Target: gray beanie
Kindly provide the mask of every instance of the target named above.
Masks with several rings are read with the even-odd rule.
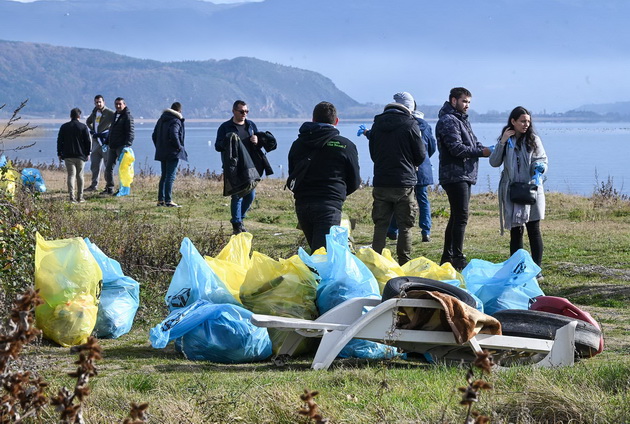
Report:
[[[393,98],[396,103],[399,103],[407,107],[410,111],[414,111],[414,99],[412,95],[410,93],[406,92],[399,92],[395,94],[394,94]]]

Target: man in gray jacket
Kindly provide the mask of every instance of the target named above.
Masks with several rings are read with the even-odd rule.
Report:
[[[91,163],[90,167],[92,176],[91,184],[85,191],[96,191],[100,175],[101,167],[105,160],[106,156],[102,150],[102,146],[108,135],[110,127],[115,115],[114,111],[106,107],[103,96],[99,94],[95,96],[94,101],[95,106],[92,112],[85,122],[88,127],[92,138],[90,159]]]

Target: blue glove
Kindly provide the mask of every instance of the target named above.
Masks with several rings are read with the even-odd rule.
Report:
[[[534,183],[538,186],[540,186],[542,183],[542,177],[541,173],[537,170],[536,169],[534,176],[533,175]]]
[[[106,144],[102,144],[102,153],[106,153],[109,149],[108,145]]]
[[[363,135],[366,130],[366,128],[364,124],[362,124],[359,126],[359,130],[357,132],[357,136],[359,136]]]
[[[496,147],[496,145],[490,145],[492,146],[488,146],[488,147],[492,154],[493,151],[494,153],[494,151]]]
[[[545,172],[546,170],[546,166],[544,162],[536,162],[534,165],[534,171],[535,171],[541,174]]]
[[[514,148],[514,143],[511,137],[509,139],[508,137],[507,143],[509,147]]]

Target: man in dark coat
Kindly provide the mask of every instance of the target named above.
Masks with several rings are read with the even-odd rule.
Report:
[[[125,147],[130,147],[134,139],[134,120],[125,102],[124,98],[118,97],[115,101],[115,107],[116,111],[113,123],[111,124],[108,138],[105,143],[107,147],[103,147],[107,154],[105,173],[106,186],[104,190],[101,194],[106,195],[114,195],[114,182],[113,171],[117,160]]]
[[[347,196],[357,190],[361,183],[357,149],[354,143],[340,135],[336,126],[338,122],[336,107],[328,102],[322,102],[314,107],[312,122],[305,122],[300,128],[298,137],[291,146],[288,157],[288,175],[303,174],[298,183],[291,188],[294,193],[296,213],[298,221],[312,252],[326,245],[326,236],[332,226],[340,224],[343,204]]]
[[[385,108],[383,113],[376,116],[368,137],[370,154],[374,163],[373,200],[372,218],[374,223],[374,232],[372,246],[377,253],[381,253],[386,241],[386,235],[392,216],[395,217],[399,230],[397,245],[398,263],[402,265],[411,259],[411,230],[418,213],[418,208],[414,194],[414,187],[417,182],[417,168],[425,159],[426,151],[417,122],[410,109],[400,103],[390,103]]]
[[[170,109],[166,109],[158,120],[152,135],[152,139],[156,149],[155,160],[161,161],[161,176],[158,189],[158,201],[157,206],[178,207],[181,206],[172,201],[172,188],[176,176],[179,159],[187,161],[188,157],[184,147],[184,139],[185,135],[184,120],[183,116],[181,112],[182,108],[180,102],[174,102]]]
[[[67,171],[67,184],[71,203],[84,202],[83,191],[84,180],[83,168],[90,155],[91,143],[90,133],[88,127],[79,121],[81,116],[81,110],[78,108],[73,108],[70,113],[71,120],[60,127],[57,140],[57,154],[60,161],[64,160]],[[75,193],[75,181],[76,183],[76,196]]]
[[[439,180],[448,197],[450,208],[450,216],[445,232],[444,246],[441,263],[450,262],[456,270],[460,271],[468,264],[463,251],[464,236],[468,218],[468,211],[472,185],[476,184],[477,178],[479,157],[489,157],[491,150],[478,142],[469,122],[467,113],[472,95],[466,88],[457,87],[450,90],[449,101],[445,102],[439,113],[439,120],[436,126],[436,134],[440,159],[439,168]]]
[[[275,138],[268,132],[264,133],[259,132],[256,125],[253,121],[246,119],[249,109],[247,104],[241,100],[236,100],[233,105],[232,111],[233,117],[219,126],[215,143],[215,149],[221,153],[224,175],[224,183],[228,185],[224,191],[224,195],[231,195],[231,221],[234,235],[246,231],[243,221],[250,206],[255,198],[255,185],[264,173],[270,176],[273,172],[265,153],[274,150],[277,146]],[[252,162],[259,176],[253,175],[251,166]],[[232,136],[238,136],[238,141]]]

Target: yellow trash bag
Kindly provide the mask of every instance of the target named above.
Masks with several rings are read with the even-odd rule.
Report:
[[[458,280],[462,283],[460,287],[465,287],[465,281],[462,275],[454,269],[450,262],[447,262],[440,266],[436,263],[424,257],[419,257],[412,260],[401,266],[404,276],[413,276],[426,278],[443,281],[446,280]]]
[[[318,314],[315,302],[318,279],[317,275],[308,268],[296,254],[287,260],[281,259],[277,261],[259,252],[254,251],[252,257],[252,265],[246,275],[245,280],[240,290],[240,300],[246,308],[255,313],[312,320],[316,318]],[[277,352],[288,333],[269,329],[269,334],[272,341],[273,351]],[[300,349],[296,350],[296,354],[303,353],[308,344],[304,344]]]
[[[250,255],[253,235],[250,233],[244,232],[231,237],[229,242],[216,257],[204,256],[206,262],[235,298],[240,301],[239,293],[252,262]]]
[[[73,300],[53,306],[45,303],[37,307],[35,312],[37,327],[41,329],[46,337],[65,347],[68,347],[85,343],[95,327],[98,311],[98,302],[92,295],[86,294],[79,294]]]
[[[406,275],[401,267],[393,258],[389,249],[383,249],[382,254],[379,254],[370,247],[362,247],[355,255],[365,264],[372,273],[378,282],[380,292],[382,295],[385,284],[391,279],[400,276]]]
[[[130,194],[130,186],[133,181],[134,175],[134,168],[135,156],[133,150],[129,147],[123,148],[123,150],[119,158],[119,168],[120,188],[116,196],[124,196]]]
[[[102,283],[102,272],[97,262],[83,239],[79,237],[61,240],[47,241],[37,232],[36,237],[35,262],[35,287],[46,304],[36,307],[36,326],[44,331],[44,335],[61,344],[66,342],[69,338],[64,337],[62,342],[59,338],[59,334],[63,334],[70,328],[79,328],[85,333],[80,336],[72,335],[72,340],[85,339],[92,333],[96,320],[96,312],[94,314],[94,320],[90,320],[91,310],[86,302],[91,301],[96,311]],[[71,324],[70,319],[81,320],[81,323]],[[55,317],[51,322],[46,321]],[[57,317],[64,317],[59,321]]]
[[[11,160],[6,160],[5,164],[0,166],[0,195],[4,195],[10,199],[14,198],[16,187],[16,181],[19,181],[20,175],[13,167]]]

